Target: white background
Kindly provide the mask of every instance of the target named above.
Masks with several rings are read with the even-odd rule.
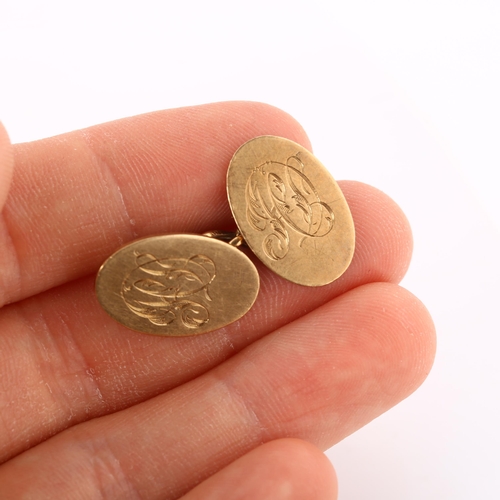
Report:
[[[319,157],[337,179],[350,178],[371,183],[388,193],[405,209],[414,229],[415,245],[414,262],[403,284],[423,299],[434,316],[440,338],[435,367],[428,380],[411,398],[327,452],[339,474],[341,500],[376,499],[393,500],[500,499],[499,362],[500,197],[498,193],[500,162],[500,2],[496,0],[451,0],[233,1],[127,1],[45,2],[4,0],[0,3],[0,117],[15,142],[37,139],[116,118],[164,108],[222,100],[241,99],[268,102],[286,110],[303,124]]]

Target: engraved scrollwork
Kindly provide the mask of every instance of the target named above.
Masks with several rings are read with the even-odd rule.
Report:
[[[297,154],[288,158],[286,164],[273,161],[265,162],[254,169],[247,182],[245,192],[247,208],[246,212],[248,221],[251,227],[258,231],[271,231],[263,240],[263,250],[268,257],[273,260],[281,260],[287,255],[290,245],[289,231],[292,230],[301,235],[314,238],[325,236],[330,232],[333,226],[334,215],[331,207],[321,200],[319,195],[313,184],[304,173],[304,165]]]
[[[180,322],[185,328],[194,329],[207,323],[210,319],[207,303],[211,301],[208,288],[216,276],[215,263],[208,257],[204,255],[196,255],[186,259],[174,257],[158,258],[151,254],[137,254],[136,259],[136,266],[123,280],[121,290],[121,296],[129,310],[138,316],[148,319],[153,324],[161,326],[167,326],[175,321]]]

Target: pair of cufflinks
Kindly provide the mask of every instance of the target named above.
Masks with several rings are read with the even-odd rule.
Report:
[[[285,279],[302,286],[322,286],[332,282],[343,274],[351,262],[355,244],[354,224],[348,205],[338,185],[323,165],[306,149],[290,140],[272,136],[261,136],[246,142],[234,154],[227,171],[227,190],[230,207],[238,229],[235,233],[215,231],[201,235],[187,234],[162,235],[139,239],[121,248],[107,259],[99,270],[96,281],[97,298],[105,311],[113,318],[127,327],[140,332],[165,336],[182,336],[206,333],[225,326],[241,318],[254,304],[261,286],[257,269],[242,249],[247,247],[271,270]]]

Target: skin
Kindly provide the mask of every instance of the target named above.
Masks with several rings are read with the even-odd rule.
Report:
[[[435,355],[434,323],[420,301],[398,284],[409,266],[412,244],[409,224],[399,207],[382,192],[359,182],[340,182],[356,224],[356,253],[347,273],[330,285],[313,289],[290,284],[256,262],[261,278],[261,292],[252,310],[238,322],[200,337],[160,338],[133,332],[111,320],[99,307],[92,287],[99,265],[121,245],[135,238],[155,234],[203,232],[234,227],[225,193],[225,173],[234,150],[252,137],[269,134],[285,137],[312,148],[301,126],[286,113],[264,104],[233,102],[163,111],[126,119],[35,142],[10,146],[6,134],[0,129],[0,201],[4,204],[0,220],[0,429],[0,498],[130,499],[256,499],[336,499],[336,477],[322,452],[410,395],[427,376]]]

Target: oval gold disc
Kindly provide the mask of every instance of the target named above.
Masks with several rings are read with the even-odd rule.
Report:
[[[348,205],[338,185],[327,170],[316,157],[303,147],[287,139],[271,136],[261,136],[247,142],[237,150],[232,159],[227,174],[227,191],[232,212],[243,238],[259,259],[273,271],[284,278],[300,285],[313,286],[326,285],[341,276],[350,264],[354,252],[355,240],[354,224]]]
[[[228,243],[204,236],[187,234],[177,234],[152,237],[141,239],[124,246],[106,260],[99,270],[96,281],[96,291],[99,302],[109,315],[127,327],[145,333],[168,336],[182,336],[206,333],[234,322],[246,313],[254,303],[259,289],[259,278],[256,268],[244,253]]]

